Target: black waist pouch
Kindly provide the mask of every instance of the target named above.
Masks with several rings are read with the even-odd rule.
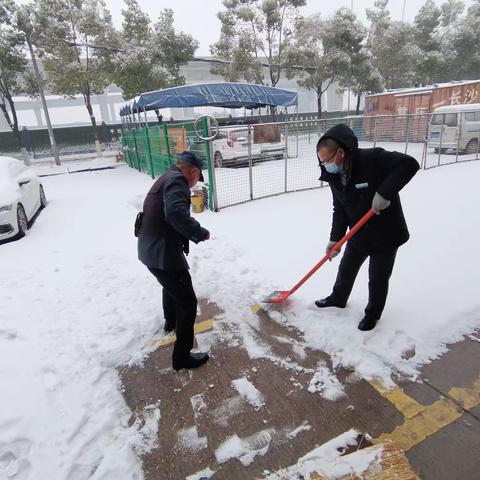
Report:
[[[143,220],[143,216],[144,216],[143,212],[139,212],[136,217],[135,223],[134,226],[134,233],[135,237],[138,237],[142,224]]]

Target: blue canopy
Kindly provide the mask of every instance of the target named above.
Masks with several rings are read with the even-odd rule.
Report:
[[[214,106],[228,108],[239,108],[243,107],[251,109],[269,106],[278,106],[289,107],[297,104],[298,93],[292,91],[261,85],[242,83],[210,83],[204,84],[188,85],[170,88],[141,94],[136,100],[136,104],[131,109],[136,112],[140,111],[167,108],[177,108],[201,106]]]

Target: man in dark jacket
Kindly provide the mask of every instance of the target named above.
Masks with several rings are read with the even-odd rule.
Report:
[[[193,152],[184,152],[177,163],[156,180],[146,197],[143,206],[143,217],[138,237],[138,258],[156,278],[163,288],[163,306],[165,322],[164,331],[169,332],[175,329],[177,337],[173,351],[172,365],[175,370],[183,368],[196,368],[207,362],[209,358],[207,353],[192,353],[197,305],[197,299],[194,291],[185,256],[189,251],[189,241],[196,243],[209,239],[209,232],[190,216],[190,190],[199,180],[203,180],[202,173],[203,163]]]
[[[377,213],[346,245],[332,293],[327,297],[315,302],[318,308],[331,307],[344,308],[351,292],[358,272],[364,261],[369,257],[369,300],[365,310],[365,315],[357,327],[364,331],[373,329],[380,317],[386,302],[389,280],[393,269],[397,248],[409,240],[409,235],[398,192],[410,181],[419,168],[418,162],[410,156],[396,152],[388,152],[381,148],[360,149],[354,132],[346,125],[339,124],[327,131],[320,139],[317,145],[317,155],[321,169],[321,180],[329,183],[333,196],[333,214],[330,238],[326,248],[326,254],[345,235],[348,227],[352,227],[371,208]],[[331,259],[339,253],[331,252]]]

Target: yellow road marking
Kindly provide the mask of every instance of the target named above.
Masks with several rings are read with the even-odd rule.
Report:
[[[459,402],[462,407],[466,409],[470,409],[480,404],[480,376],[475,382],[473,388],[453,388],[448,392],[449,396]]]
[[[427,438],[458,419],[465,413],[458,405],[448,398],[442,398],[429,406],[424,406],[412,399],[397,387],[389,392],[380,384],[372,385],[377,391],[391,402],[406,417],[404,423],[396,428],[390,433],[384,433],[372,442],[377,443],[392,440],[401,448],[407,451]],[[473,388],[453,388],[448,392],[449,396],[458,402],[465,409],[470,409],[480,404],[480,376],[474,383]]]
[[[386,388],[382,383],[373,381],[369,383],[374,388],[386,399],[390,401],[406,418],[411,418],[423,411],[425,407],[409,396],[399,387],[391,389]]]
[[[154,339],[149,342],[149,347],[152,348],[162,347],[173,344],[176,340],[176,335],[168,335],[170,336]],[[213,319],[209,319],[204,321],[196,323],[194,326],[194,334],[199,334],[213,329],[213,325],[214,321]]]
[[[392,440],[403,450],[407,451],[427,438],[461,417],[464,412],[450,400],[444,398],[425,408],[425,409],[413,418],[406,419],[404,423],[393,430],[393,432],[386,434],[381,434],[378,438],[373,440],[373,443],[379,443],[388,440]]]

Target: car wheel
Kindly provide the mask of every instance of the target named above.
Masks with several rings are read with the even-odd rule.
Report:
[[[17,221],[18,231],[17,238],[21,238],[25,236],[27,232],[28,228],[28,221],[23,207],[20,203],[17,207]]]
[[[473,154],[478,152],[478,140],[476,139],[471,139],[467,144],[465,149],[465,153],[468,154]]]
[[[40,209],[44,209],[46,207],[47,203],[47,201],[43,186],[41,184],[39,193],[40,199]]]
[[[215,152],[214,159],[214,166],[217,168],[221,168],[223,164],[223,158],[221,153],[219,152]]]

